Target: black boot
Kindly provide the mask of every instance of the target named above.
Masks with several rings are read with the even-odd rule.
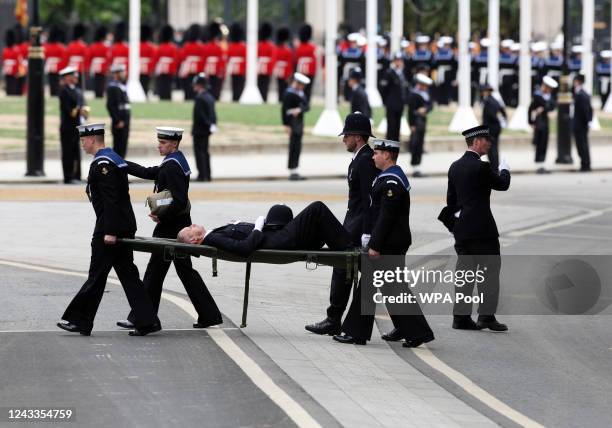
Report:
[[[336,335],[340,334],[341,330],[341,325],[340,321],[327,317],[323,321],[308,325],[304,326],[306,330],[316,334],[323,335]]]

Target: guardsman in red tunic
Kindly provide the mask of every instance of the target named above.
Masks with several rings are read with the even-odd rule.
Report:
[[[261,25],[259,32],[258,51],[258,74],[257,85],[264,101],[267,102],[269,86],[274,67],[276,46],[269,40],[271,38],[273,29],[269,23],[265,22]]]
[[[60,28],[54,26],[50,28],[48,40],[44,45],[45,67],[45,72],[47,76],[49,84],[51,96],[57,96],[60,90],[59,83],[59,71],[66,67],[67,53],[66,48],[62,42],[64,34]]]
[[[204,67],[203,62],[204,50],[204,46],[200,40],[201,34],[201,27],[197,24],[192,24],[184,34],[183,45],[180,50],[180,59],[181,63],[178,74],[185,96],[185,100],[192,100],[195,95],[192,85],[192,81],[195,76],[202,71]]]
[[[155,61],[155,74],[158,84],[158,92],[160,100],[170,100],[171,96],[173,80],[177,72],[179,57],[179,52],[177,47],[174,42],[174,29],[169,24],[161,28],[159,39],[159,44]]]
[[[95,32],[94,41],[89,48],[89,56],[86,62],[86,67],[93,79],[94,83],[94,89],[96,98],[101,98],[104,96],[106,84],[106,75],[108,71],[110,60],[110,53],[109,48],[106,43],[107,28],[103,26],[99,26]]]
[[[149,89],[151,77],[155,68],[155,60],[157,47],[151,42],[152,34],[152,30],[150,26],[146,25],[142,25],[140,35],[141,40],[140,43],[140,82],[148,98]]]
[[[10,29],[6,31],[5,38],[5,46],[2,52],[2,74],[5,78],[6,90],[6,95],[11,96],[20,95],[18,92],[17,81],[19,69],[19,65],[21,61],[21,57],[19,51],[15,45],[15,35],[14,30]]]
[[[278,94],[279,102],[282,102],[284,92],[287,88],[290,79],[293,74],[294,61],[295,61],[294,53],[289,44],[290,32],[288,28],[284,27],[278,30],[277,33],[276,59],[274,67],[274,75],[277,79],[278,89]]]
[[[247,49],[246,44],[244,41],[244,31],[242,27],[239,23],[233,23],[230,28],[229,35],[229,41],[227,54],[228,58],[228,64],[227,62],[228,73],[231,77],[232,101],[238,102],[245,86],[246,64],[246,55]]]
[[[219,100],[226,68],[226,53],[223,48],[221,43],[222,39],[221,25],[216,22],[211,22],[208,27],[209,42],[205,44],[204,65],[204,72],[208,77],[212,95],[215,97],[215,100]]]
[[[121,22],[116,25],[113,44],[110,48],[110,68],[124,66],[126,69],[126,73],[129,73],[129,47],[126,41],[126,25]]]
[[[306,23],[305,25],[301,27],[298,34],[300,42],[296,49],[296,67],[295,71],[307,76],[310,79],[310,83],[305,87],[304,91],[307,101],[310,101],[311,92],[316,72],[317,64],[316,49],[316,45],[311,42],[312,32],[312,27]]]
[[[87,75],[86,62],[88,55],[88,47],[84,40],[86,33],[86,27],[82,24],[79,23],[74,26],[72,40],[68,45],[66,49],[67,65],[77,70],[79,74],[80,82],[79,86],[83,88],[85,76]]]
[[[27,89],[26,79],[28,70],[28,65],[29,47],[30,45],[26,29],[19,24],[15,25],[16,45],[15,47],[18,49],[21,59],[19,68],[18,85],[18,90],[20,95],[25,94]]]

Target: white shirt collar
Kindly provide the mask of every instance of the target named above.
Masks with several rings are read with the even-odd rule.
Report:
[[[367,143],[365,144],[358,149],[357,151],[352,154],[352,160],[356,159],[355,158],[362,149],[367,145],[368,145]]]
[[[479,153],[474,150],[468,148],[467,151],[475,153],[480,159],[481,155]]]

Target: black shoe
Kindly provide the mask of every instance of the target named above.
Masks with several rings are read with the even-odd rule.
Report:
[[[481,330],[482,328],[475,322],[473,320],[470,316],[455,316],[453,320],[452,329],[469,330]]]
[[[590,166],[582,166],[579,170],[579,172],[590,172],[592,171]]]
[[[200,329],[207,328],[212,326],[219,325],[223,323],[223,319],[219,321],[210,323],[201,323],[199,322],[193,323],[192,327],[195,329]]]
[[[497,332],[507,331],[508,329],[507,325],[500,323],[496,320],[495,316],[479,316],[477,324],[480,329],[489,329],[493,331],[499,331]]]
[[[425,177],[425,175],[419,171],[415,171],[412,175],[412,177],[416,178],[420,178]]]
[[[306,180],[306,178],[297,173],[293,173],[289,175],[289,181],[301,181]]]
[[[415,348],[425,343],[432,342],[435,338],[433,334],[433,333],[427,335],[420,338],[414,339],[406,339],[406,340],[402,345],[403,347],[410,348]]]
[[[546,169],[542,167],[541,167],[536,170],[537,175],[538,174],[550,174],[551,172],[551,171]]]
[[[139,328],[134,329],[129,332],[129,336],[143,336],[160,331],[162,329],[160,324],[159,323],[155,323],[155,324]]]
[[[127,320],[120,320],[116,322],[116,325],[122,328],[128,329],[132,329],[135,327],[133,323],[131,321]]]
[[[396,341],[400,341],[404,338],[401,333],[399,329],[395,328],[394,329],[387,333],[382,335],[381,338],[386,341],[391,341],[395,342]]]
[[[364,339],[358,339],[346,334],[341,334],[343,335],[335,335],[333,336],[333,340],[334,340],[341,343],[347,344],[366,345],[366,340]]]
[[[59,322],[61,323],[57,323],[57,326],[62,329],[69,332],[77,332],[85,336],[90,336],[91,332],[91,329],[84,329],[75,324],[73,324],[69,322],[63,322],[65,323]]]
[[[305,326],[305,329],[310,332],[321,335],[337,335],[341,333],[341,323],[328,317],[322,321]]]

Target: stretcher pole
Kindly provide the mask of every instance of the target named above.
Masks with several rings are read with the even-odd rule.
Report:
[[[251,263],[249,260],[246,264],[245,281],[245,285],[243,303],[242,321],[240,327],[244,329],[247,325],[246,321],[247,321],[248,304],[249,294],[249,288],[251,269]]]

